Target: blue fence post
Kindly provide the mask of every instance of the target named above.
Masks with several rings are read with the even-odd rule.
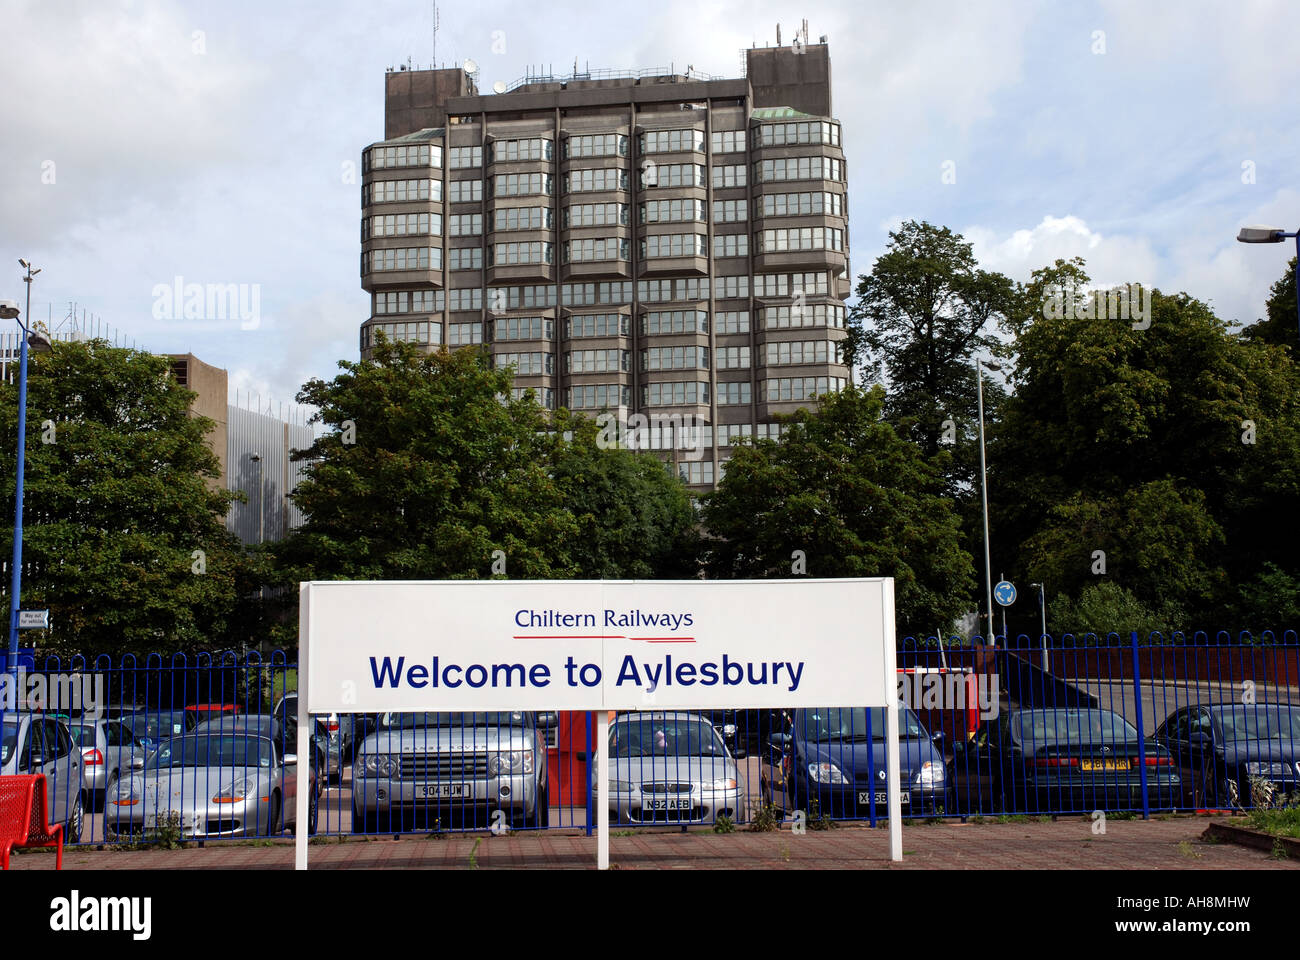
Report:
[[[587,760],[585,764],[586,782],[586,822],[585,831],[587,836],[592,836],[594,828],[594,818],[592,764],[596,746],[594,742],[593,717],[592,711],[588,711],[585,718],[586,726]],[[605,762],[610,762],[607,757]]]
[[[1144,725],[1138,649],[1138,635],[1136,631],[1131,631],[1131,646],[1136,714],[1136,723],[1138,735],[1138,753],[1139,759],[1143,820],[1149,820],[1150,814],[1147,767],[1146,762]]]

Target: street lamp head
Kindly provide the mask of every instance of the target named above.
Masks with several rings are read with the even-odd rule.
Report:
[[[16,302],[11,300],[0,300],[0,319],[15,319],[20,316],[20,311]]]
[[[24,259],[20,258],[18,262],[19,262],[20,266],[26,269],[30,267],[30,264]]]
[[[38,331],[32,330],[28,337],[28,347],[31,352],[37,354],[48,354],[52,352],[52,346],[50,341],[45,335]]]
[[[986,369],[995,372],[999,372],[1003,370],[1003,365],[995,361],[987,360],[979,360],[978,363]]]
[[[1279,243],[1283,241],[1285,232],[1283,228],[1278,227],[1255,225],[1241,228],[1237,237],[1238,242],[1249,243]]]
[[[255,453],[250,455],[250,460],[253,462],[260,462],[262,458],[261,458],[260,454]]]

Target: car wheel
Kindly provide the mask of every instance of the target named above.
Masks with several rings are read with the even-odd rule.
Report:
[[[275,837],[283,833],[284,827],[280,799],[280,793],[272,793],[270,804],[270,811],[268,819],[268,836]]]
[[[308,836],[313,836],[317,833],[319,804],[319,796],[317,792],[313,791],[309,794],[309,800],[307,816],[307,830]],[[292,835],[297,836],[298,828],[296,821],[291,830]]]
[[[351,833],[356,834],[373,834],[378,832],[378,811],[372,812],[359,810],[354,806],[352,812],[352,820]]]
[[[84,822],[84,801],[81,793],[79,793],[64,831],[64,843],[80,843]]]

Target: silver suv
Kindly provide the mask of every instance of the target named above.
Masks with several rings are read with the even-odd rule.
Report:
[[[501,810],[512,827],[537,828],[549,825],[547,752],[544,732],[531,712],[409,713],[383,715],[377,730],[357,745],[352,777],[353,833],[402,832],[410,830],[418,819],[432,830],[451,815],[464,820],[485,818],[495,826],[502,819],[493,815]]]

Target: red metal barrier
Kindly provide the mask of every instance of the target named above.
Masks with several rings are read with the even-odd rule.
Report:
[[[63,848],[62,823],[52,828],[46,822],[46,783],[44,774],[0,777],[0,862],[4,871],[8,869],[11,850],[16,847],[34,847],[57,846],[56,870],[61,870]]]

